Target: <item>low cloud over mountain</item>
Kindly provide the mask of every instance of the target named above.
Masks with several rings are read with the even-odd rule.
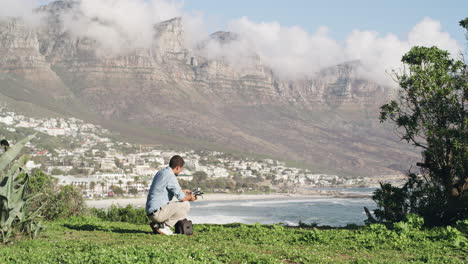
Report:
[[[437,46],[447,50],[456,57],[461,50],[461,45],[447,33],[442,30],[440,22],[427,17],[410,29],[404,40],[391,33],[383,34],[370,30],[354,29],[343,42],[335,40],[329,36],[327,27],[323,26],[311,33],[299,27],[286,27],[277,22],[266,22],[256,23],[245,17],[229,22],[227,30],[239,36],[237,40],[222,44],[215,42],[204,45],[205,49],[197,50],[199,43],[209,39],[202,15],[184,12],[182,1],[159,0],[79,0],[75,1],[64,1],[72,7],[57,13],[63,22],[63,30],[77,37],[87,37],[97,41],[100,55],[123,55],[141,48],[149,48],[155,44],[154,24],[176,17],[182,17],[185,25],[184,31],[187,48],[190,48],[211,59],[222,57],[232,64],[241,67],[250,65],[252,60],[258,58],[283,79],[295,79],[311,77],[322,69],[348,61],[361,60],[362,68],[358,71],[362,76],[386,85],[394,85],[390,75],[391,71],[400,68],[400,57],[414,45]],[[2,9],[0,16],[21,16],[35,22],[44,14],[31,12],[33,7],[51,1],[17,0],[1,0]],[[52,5],[58,5],[65,2],[53,2]]]

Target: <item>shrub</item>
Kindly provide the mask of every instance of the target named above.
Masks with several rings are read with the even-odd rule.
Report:
[[[32,200],[27,204],[26,209],[31,212],[39,210],[41,216],[48,220],[53,220],[61,218],[66,218],[72,216],[78,216],[84,214],[86,206],[80,190],[72,186],[58,186],[57,180],[41,171],[35,171],[30,178],[30,183],[28,186],[28,193],[32,194],[32,195],[40,193],[42,195]]]
[[[466,220],[461,220],[456,223],[456,228],[460,231],[468,235],[468,219]]]
[[[131,205],[127,205],[126,207],[120,207],[113,205],[107,210],[103,209],[98,209],[94,208],[90,209],[90,214],[104,220],[118,222],[127,222],[135,224],[145,224],[149,223],[146,213],[145,209],[141,208],[135,208]]]
[[[397,222],[403,220],[405,215],[408,211],[406,203],[407,194],[403,188],[394,187],[390,184],[381,184],[381,188],[376,190],[373,195],[372,199],[376,202],[378,208],[374,212],[377,219],[381,221],[390,221]]]
[[[410,174],[407,181],[403,187],[396,187],[389,184],[381,184],[381,188],[375,191],[372,198],[377,203],[377,208],[374,212],[377,219],[381,222],[394,222],[405,221],[408,214],[418,215],[422,217],[422,221],[428,225],[433,226],[441,225],[451,223],[445,217],[447,210],[446,201],[440,197],[445,196],[440,189],[429,183],[420,177],[414,174]],[[461,209],[465,205],[460,205]]]
[[[40,214],[44,214],[42,209],[47,205],[50,196],[57,192],[56,187],[57,180],[50,176],[39,170],[35,170],[31,175],[29,184],[27,188],[27,192],[32,195],[37,195],[36,198],[31,199],[26,205],[26,210],[32,212],[40,210]]]
[[[424,224],[424,219],[418,215],[414,214],[409,214],[407,215],[406,216],[406,221],[411,228],[411,229],[416,230],[420,230]]]
[[[80,190],[73,186],[68,185],[59,188],[59,192],[55,194],[50,195],[45,203],[44,208],[42,214],[45,218],[49,220],[53,220],[61,218],[66,218],[72,216],[79,216],[84,213],[86,208],[84,200]]]
[[[113,185],[112,187],[111,185],[111,189],[114,194],[118,196],[122,196],[124,193],[123,189],[121,187]]]
[[[448,227],[440,228],[438,233],[436,237],[437,239],[446,240],[451,245],[455,247],[464,247],[468,246],[468,239],[464,236],[462,232],[455,228],[450,226],[446,226]]]

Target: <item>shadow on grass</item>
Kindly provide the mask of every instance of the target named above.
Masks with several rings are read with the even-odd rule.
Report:
[[[100,231],[116,233],[127,234],[151,234],[151,232],[148,232],[140,230],[125,229],[113,227],[104,227],[99,225],[87,224],[73,225],[75,224],[65,224],[64,227],[75,230],[80,231]]]
[[[349,224],[345,226],[341,227],[337,227],[322,225],[324,226],[313,223],[311,224],[300,223],[300,225],[296,226],[285,225],[285,224],[280,223],[278,224],[284,227],[285,228],[290,229],[294,229],[317,230],[357,230],[363,228],[363,226],[353,224]],[[249,228],[255,228],[258,226],[256,225],[237,223],[233,223],[231,224],[223,224],[219,225],[215,224],[204,224],[205,228],[202,228],[201,232],[205,232],[210,230],[209,228],[210,226],[215,227],[220,227],[224,228],[229,229],[229,228],[234,229],[240,228],[242,226]],[[273,225],[259,225],[262,227],[270,229],[273,228]]]

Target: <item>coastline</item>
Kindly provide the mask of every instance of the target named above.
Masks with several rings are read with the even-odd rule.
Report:
[[[264,200],[297,198],[304,199],[324,197],[337,198],[347,198],[351,199],[356,198],[370,198],[370,195],[349,193],[344,193],[333,191],[322,191],[318,192],[313,192],[292,194],[281,193],[267,194],[239,194],[217,193],[204,194],[202,199],[200,196],[198,201],[234,201],[257,200]],[[144,207],[146,201],[146,197],[140,197],[128,197],[94,200],[86,200],[86,204],[91,207],[102,209],[108,208],[113,205],[125,207],[125,206],[130,205],[137,207]]]

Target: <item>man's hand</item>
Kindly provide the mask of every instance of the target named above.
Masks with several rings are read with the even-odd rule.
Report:
[[[183,200],[181,201],[193,201],[197,200],[197,197],[192,193],[193,192],[187,189],[183,190],[183,191],[185,194],[185,196]]]

